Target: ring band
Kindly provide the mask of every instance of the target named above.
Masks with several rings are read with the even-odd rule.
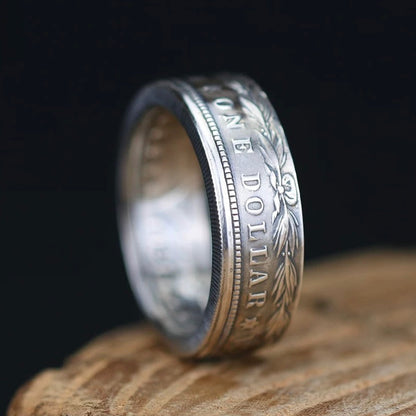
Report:
[[[239,75],[226,74],[213,77],[162,80],[145,86],[133,100],[124,120],[118,170],[118,214],[121,243],[128,276],[133,290],[146,315],[154,321],[180,355],[199,357],[227,355],[253,349],[277,340],[287,328],[298,300],[303,271],[304,238],[300,197],[293,162],[281,124],[265,93],[249,78]]]

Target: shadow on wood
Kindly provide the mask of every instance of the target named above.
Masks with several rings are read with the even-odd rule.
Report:
[[[377,251],[336,257],[309,266],[306,270],[300,305],[288,333],[278,344],[237,359],[198,363],[180,360],[167,351],[154,331],[147,327],[121,328],[95,339],[66,361],[61,369],[45,370],[21,388],[11,401],[8,416],[53,415],[83,416],[108,415],[278,415],[359,415],[363,414],[402,415],[416,415],[416,252]]]

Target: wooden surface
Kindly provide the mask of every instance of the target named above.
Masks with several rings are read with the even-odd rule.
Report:
[[[416,251],[400,252],[379,251],[333,258],[309,266],[306,271],[300,306],[293,323],[285,337],[276,345],[238,359],[198,363],[180,360],[166,351],[155,333],[147,327],[123,328],[106,334],[87,345],[67,360],[61,369],[45,370],[21,388],[12,400],[8,416],[53,415],[65,416],[126,415],[317,415],[416,415]]]

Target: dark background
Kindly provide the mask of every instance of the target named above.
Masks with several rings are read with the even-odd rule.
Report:
[[[210,1],[181,6],[176,2],[136,1],[68,2],[10,2],[0,5],[1,26],[0,199],[1,264],[2,348],[1,393],[4,406],[17,386],[42,368],[60,365],[62,359],[90,338],[117,325],[137,320],[140,316],[125,276],[116,230],[113,180],[118,131],[123,112],[134,92],[145,83],[157,78],[229,70],[248,74],[264,87],[283,122],[296,164],[304,209],[307,260],[336,252],[373,246],[405,246],[415,244],[415,207],[411,199],[415,190],[415,52],[415,22],[408,2],[359,3],[355,9],[340,2],[319,7],[314,1],[304,5],[294,2],[277,3]]]

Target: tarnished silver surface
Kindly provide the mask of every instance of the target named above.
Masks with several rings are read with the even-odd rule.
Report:
[[[123,128],[119,167],[119,222],[122,247],[131,285],[145,313],[155,322],[175,348],[183,355],[202,357],[229,354],[254,348],[277,340],[287,327],[298,299],[303,270],[303,227],[299,192],[293,163],[282,127],[265,93],[250,79],[237,75],[222,75],[209,78],[197,77],[184,80],[173,79],[154,83],[141,90],[131,104]]]

